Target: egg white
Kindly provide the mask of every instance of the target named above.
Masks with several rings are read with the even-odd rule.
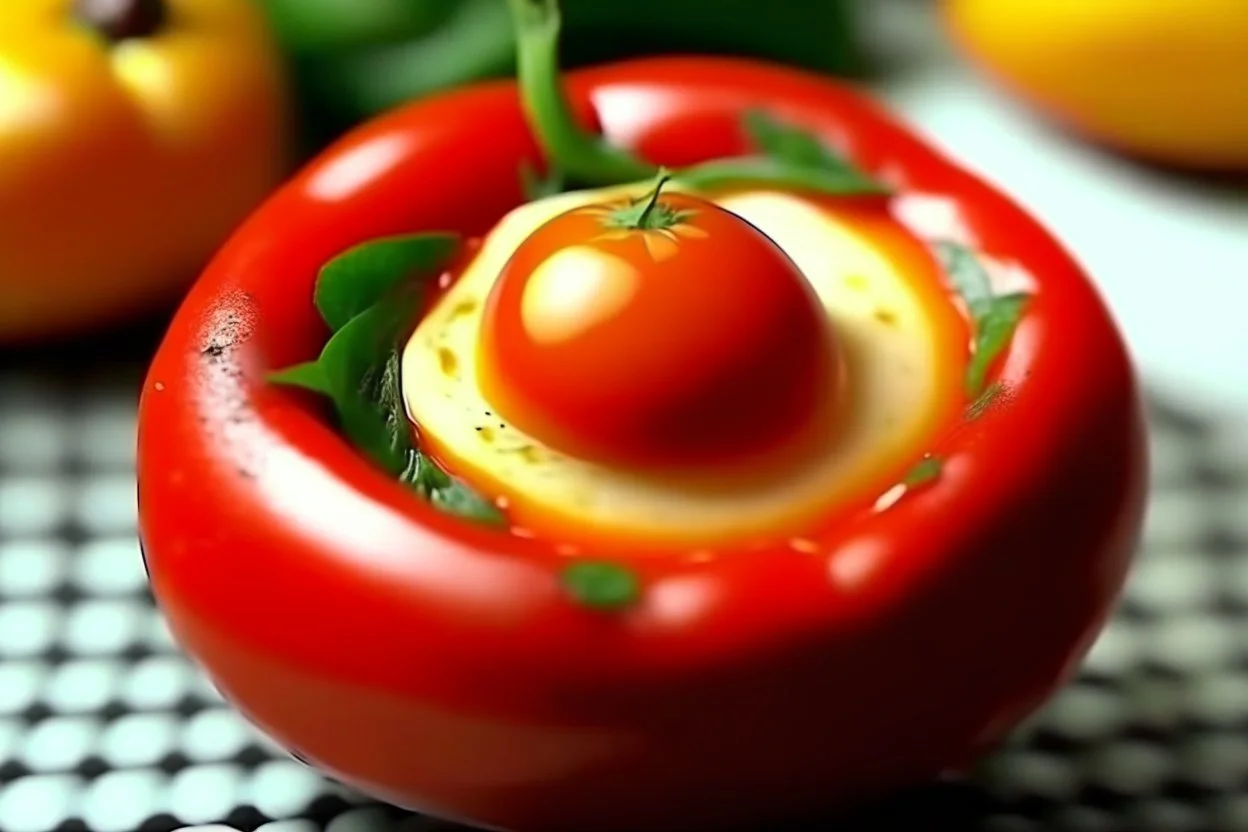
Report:
[[[883,465],[896,465],[921,453],[941,397],[935,332],[913,287],[882,250],[834,216],[829,209],[795,195],[769,191],[738,192],[714,200],[767,233],[805,273],[833,321],[844,353],[849,384],[839,424],[828,424],[827,448],[777,478],[710,481],[620,470],[557,453],[508,424],[482,396],[476,381],[477,346],[483,303],[510,254],[536,228],[559,213],[584,204],[642,193],[648,186],[564,194],[522,206],[500,220],[460,278],[416,328],[402,355],[401,376],[405,404],[424,441],[458,475],[508,504],[514,520],[541,533],[547,529],[580,530],[593,539],[707,545],[778,533],[797,535]]]

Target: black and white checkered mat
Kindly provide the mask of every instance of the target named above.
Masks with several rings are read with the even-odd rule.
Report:
[[[27,360],[0,365],[0,832],[163,832],[198,825],[269,832],[427,832],[451,828],[368,803],[273,750],[233,713],[176,650],[150,600],[134,535],[133,406],[141,371],[139,362],[83,367],[64,357],[32,368]],[[1121,612],[1096,645],[1081,676],[969,784],[939,785],[894,799],[849,824],[851,829],[1126,830],[1133,832],[1248,832],[1248,420],[1223,423],[1159,404],[1153,408],[1154,494],[1145,545]]]

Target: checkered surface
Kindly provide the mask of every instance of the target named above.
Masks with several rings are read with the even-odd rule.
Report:
[[[142,361],[82,368],[69,359],[12,360],[0,368],[0,832],[162,832],[190,826],[271,832],[449,832],[450,827],[367,803],[274,750],[234,714],[174,647],[148,595],[134,532],[133,407]],[[851,828],[1027,829],[1248,832],[1248,421],[1221,423],[1159,404],[1152,411],[1155,488],[1144,548],[1120,613],[1096,645],[1081,676],[969,783],[935,785],[870,808]]]

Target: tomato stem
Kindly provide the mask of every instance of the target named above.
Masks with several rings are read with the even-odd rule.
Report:
[[[608,228],[636,230],[662,230],[667,229],[687,220],[690,215],[689,211],[675,210],[660,201],[661,189],[673,177],[666,169],[660,168],[655,184],[648,194],[613,211],[606,217],[605,224]]]
[[[655,167],[582,128],[578,123],[562,88],[558,58],[558,49],[562,22],[558,0],[509,0],[517,33],[517,74],[523,105],[530,125],[547,154],[552,165],[568,178],[592,186],[620,184],[654,177]]]
[[[653,212],[658,202],[661,191],[665,183],[671,179],[671,175],[666,170],[661,168],[655,185],[652,190],[640,214],[637,219],[637,226],[640,228],[647,228],[647,223]]]

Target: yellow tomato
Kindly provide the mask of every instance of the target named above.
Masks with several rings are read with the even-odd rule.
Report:
[[[944,0],[944,12],[952,33],[968,53],[1001,81],[1071,128],[1131,154],[1177,166],[1212,169],[1248,169],[1248,4],[1243,0],[1044,0],[1040,2],[1008,2],[1004,0]]]
[[[1,0],[0,5],[0,341],[60,334],[114,319],[171,297],[250,209],[284,176],[287,162],[289,122],[281,60],[256,4],[248,0]]]

